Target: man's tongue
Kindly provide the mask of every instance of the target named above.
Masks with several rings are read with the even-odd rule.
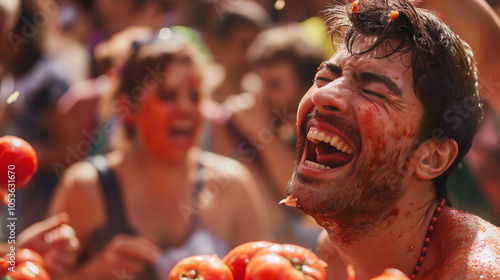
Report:
[[[334,168],[339,167],[346,164],[352,160],[352,156],[337,149],[325,143],[319,143],[316,147],[315,152],[316,150],[316,161],[320,164]]]

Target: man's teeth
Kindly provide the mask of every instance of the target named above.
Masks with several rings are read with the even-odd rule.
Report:
[[[307,160],[306,159],[305,164],[309,167],[319,169],[331,169],[330,167],[314,162]]]
[[[307,137],[309,140],[316,144],[320,142],[321,141],[329,144],[339,150],[350,155],[353,155],[354,151],[345,143],[337,136],[333,136],[333,137],[326,135],[322,132],[318,132],[317,130],[309,130]]]

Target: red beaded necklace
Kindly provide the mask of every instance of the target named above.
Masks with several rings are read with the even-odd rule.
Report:
[[[430,242],[431,239],[430,239],[435,227],[438,217],[446,203],[446,199],[442,198],[439,203],[434,212],[434,214],[430,221],[430,223],[428,227],[426,236],[424,239],[423,245],[421,251],[421,253],[419,257],[416,265],[411,275],[410,274],[410,279],[415,279],[417,275],[420,270],[425,257],[428,250],[428,246]]]

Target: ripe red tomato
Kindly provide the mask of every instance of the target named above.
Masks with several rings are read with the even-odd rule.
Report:
[[[253,256],[262,249],[267,248],[275,244],[270,242],[264,241],[257,241],[255,242],[251,242],[245,243],[236,247],[227,254],[223,259],[224,263],[229,267],[233,274],[234,280],[243,280],[245,275],[245,271],[248,263]]]
[[[37,159],[35,151],[29,143],[22,139],[17,137],[8,135],[6,136],[0,137],[0,189],[10,189],[9,185],[17,188],[21,188],[29,182],[37,169]]]
[[[201,255],[199,256],[194,256],[185,258],[176,264],[170,273],[168,280],[193,280],[197,279],[210,280],[233,280],[233,276],[228,266],[216,255]]]
[[[19,248],[16,252],[16,260],[15,258],[16,263],[21,264],[21,263],[29,261],[38,265],[45,268],[46,266],[44,258],[37,252],[33,250],[25,248]]]
[[[9,203],[9,191],[6,189],[1,189],[0,187],[0,200],[6,205],[10,204]]]
[[[50,276],[44,268],[38,264],[34,263],[30,261],[26,261],[21,263],[15,267],[15,271],[9,271],[4,275],[16,280],[50,280]]]
[[[385,269],[383,273],[383,274],[380,275],[371,279],[372,280],[410,280],[410,278],[404,274],[404,273],[399,270],[395,269]]]
[[[245,280],[278,280],[282,279],[299,280],[326,280],[326,270],[325,272],[326,263],[318,258],[313,252],[301,246],[289,244],[276,244],[270,247],[260,250],[249,262],[246,271]]]
[[[282,256],[277,254],[264,254],[262,255],[254,256],[247,267],[249,267],[244,279],[253,280],[300,280],[305,279],[303,273],[293,267],[289,260]]]
[[[8,270],[9,265],[6,260],[5,258],[0,257],[0,276],[5,274]]]

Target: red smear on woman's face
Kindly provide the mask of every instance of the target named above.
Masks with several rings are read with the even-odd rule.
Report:
[[[165,77],[161,84],[148,92],[143,100],[137,110],[131,114],[134,114],[136,135],[139,145],[143,145],[144,150],[148,151],[155,155],[168,160],[176,161],[184,158],[188,150],[196,143],[201,123],[200,100],[200,76],[194,70],[193,66],[185,63],[180,63],[174,62],[167,66]]]

